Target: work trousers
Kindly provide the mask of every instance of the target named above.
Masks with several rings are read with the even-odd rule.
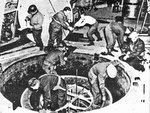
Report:
[[[98,22],[94,23],[96,24],[90,25],[90,27],[87,33],[88,38],[90,42],[93,42],[94,40],[93,36],[91,35],[95,34],[95,35],[99,40],[100,36],[98,30]]]
[[[124,36],[124,30],[118,25],[114,25],[108,24],[104,29],[105,38],[106,42],[106,46],[107,50],[111,51],[114,47],[115,46],[116,40],[117,40],[119,47],[122,53],[124,50],[124,38],[123,40]]]
[[[61,27],[59,27],[61,26],[56,23],[51,22],[49,28],[49,35],[50,35],[48,43],[48,47],[52,47],[56,46],[56,47],[60,46],[61,43],[63,46],[66,46],[66,44],[62,39],[62,32],[63,28]],[[55,44],[57,45],[54,45]]]
[[[97,79],[96,75],[92,74],[94,73],[90,71],[88,75],[89,82],[91,87],[91,91],[93,96],[95,106],[96,104],[97,106],[100,102],[101,103],[102,96],[100,91],[99,86],[98,77]]]
[[[59,89],[55,91],[53,89],[52,91],[52,97],[51,110],[55,111],[56,109],[60,109],[59,108],[64,106],[67,102],[67,90],[66,91]],[[66,85],[65,80],[61,78],[61,81],[60,86],[65,89],[68,89],[66,87]],[[66,111],[65,110],[61,110],[61,111],[58,112],[60,113],[65,113]]]
[[[38,30],[34,29],[31,30],[30,28],[25,28],[27,29],[22,30],[20,35],[21,35],[22,38],[28,37],[26,35],[30,33],[34,34],[33,35],[33,37],[35,41],[37,46],[41,48],[43,48],[43,43],[41,37],[42,29]]]
[[[36,45],[40,47],[41,48],[43,48],[43,43],[41,37],[42,29],[38,30],[34,29],[32,31],[34,39],[36,43]]]

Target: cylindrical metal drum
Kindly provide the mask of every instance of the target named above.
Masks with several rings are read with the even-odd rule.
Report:
[[[133,18],[137,18],[139,10],[139,6],[137,5],[132,5],[126,4],[128,5],[124,5],[123,11],[123,15],[124,17]]]
[[[139,14],[141,0],[125,0],[124,3],[123,7],[123,11],[122,12],[124,17],[133,18],[137,18],[138,16],[138,12]]]

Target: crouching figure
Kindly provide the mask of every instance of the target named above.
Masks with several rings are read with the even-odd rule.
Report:
[[[36,77],[30,79],[28,82],[29,87],[33,90],[38,90],[39,93],[43,95],[43,103],[42,108],[39,109],[39,112],[42,113],[47,113],[51,111],[53,111],[53,112],[57,109],[65,105],[67,100],[67,93],[65,80],[61,78],[62,77],[56,74],[57,73],[53,74],[52,73],[50,74],[46,74],[42,75],[39,79],[34,78]],[[64,113],[66,112],[65,110],[61,110],[60,113]]]
[[[131,38],[132,43],[130,43],[129,48],[130,48],[128,52],[126,52],[128,53],[119,57],[120,59],[126,62],[130,65],[135,69],[141,71],[145,71],[145,69],[143,65],[142,66],[142,61],[146,59],[144,58],[145,54],[145,45],[143,41],[143,39],[142,41],[139,37],[138,39],[138,33],[136,32],[132,32],[129,36],[130,40]]]

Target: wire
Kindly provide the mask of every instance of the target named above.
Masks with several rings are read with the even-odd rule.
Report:
[[[52,7],[54,12],[56,12],[56,11],[51,1],[52,0],[49,0],[50,3]]]

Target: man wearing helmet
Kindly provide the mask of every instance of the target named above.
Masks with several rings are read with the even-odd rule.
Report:
[[[93,95],[94,99],[93,107],[95,108],[99,108],[100,106],[100,104],[103,104],[101,103],[106,101],[105,86],[105,80],[107,77],[114,78],[117,76],[117,70],[115,66],[119,66],[123,68],[125,67],[117,60],[115,60],[111,62],[99,62],[93,65],[88,73],[88,77],[91,88],[91,91]]]
[[[30,21],[30,26],[31,24],[32,28],[28,28],[23,30],[21,36],[22,34],[25,38],[24,34],[25,35],[28,33],[32,33],[37,46],[41,48],[39,49],[42,50],[43,48],[43,43],[41,39],[42,27],[44,17],[41,13],[37,8],[35,5],[30,5],[28,9],[28,13],[31,14],[27,16],[25,20],[26,22],[29,21]]]
[[[65,80],[60,77],[62,76],[60,76],[55,73],[56,74],[46,74],[42,75],[39,79],[34,78],[36,77],[30,79],[28,82],[29,87],[33,90],[38,90],[39,93],[43,95],[43,103],[42,108],[39,108],[37,104],[37,107],[39,111],[39,113],[45,113],[50,111],[54,111],[59,108],[65,105],[66,104],[67,96],[66,84]],[[65,113],[65,110],[61,110],[60,113]],[[36,98],[38,98],[37,96]]]
[[[65,7],[64,9],[58,12],[52,17],[52,21],[49,26],[49,35],[50,35],[48,44],[48,48],[47,48],[48,50],[55,46],[56,47],[60,46],[61,43],[63,46],[66,46],[65,42],[62,40],[62,36],[63,30],[64,29],[71,31],[74,29],[69,25],[68,19],[69,20],[68,18],[71,11],[72,10],[68,7]],[[56,41],[56,45],[55,43]]]

